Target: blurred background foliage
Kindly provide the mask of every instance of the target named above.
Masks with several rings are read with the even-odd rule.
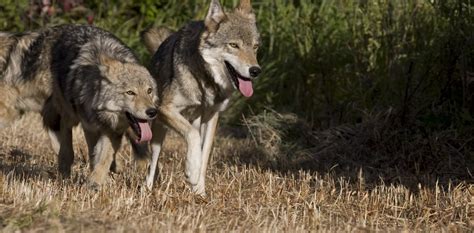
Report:
[[[238,97],[226,115],[230,123],[241,118],[241,113],[258,113],[270,108],[282,112],[291,112],[306,120],[313,129],[325,129],[343,124],[354,124],[362,122],[369,116],[388,111],[394,116],[394,122],[403,126],[415,125],[432,131],[449,128],[464,129],[473,125],[474,119],[473,93],[474,69],[474,7],[471,0],[292,0],[255,0],[253,3],[263,41],[259,56],[264,73],[255,84],[256,94],[250,99]],[[65,23],[90,23],[111,31],[133,48],[146,64],[149,57],[139,40],[139,32],[150,25],[164,25],[176,29],[191,20],[202,19],[206,14],[209,0],[131,0],[127,1],[111,0],[66,0],[50,1],[0,0],[0,31],[20,31],[36,29],[40,27]],[[220,1],[229,9],[237,4],[237,0]],[[44,2],[51,2],[51,7],[44,9]]]

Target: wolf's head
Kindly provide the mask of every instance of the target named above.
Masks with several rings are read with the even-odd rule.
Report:
[[[122,62],[106,56],[101,56],[99,68],[101,75],[104,79],[100,89],[100,101],[99,105],[101,110],[123,114],[120,118],[127,119],[129,124],[133,130],[137,137],[136,139],[138,143],[149,141],[152,136],[151,130],[148,122],[156,117],[158,112],[154,104],[158,101],[156,83],[146,68],[136,63]]]
[[[258,30],[256,24],[256,19],[251,6],[250,0],[241,0],[239,6],[231,12],[224,12],[224,11],[218,0],[212,0],[209,9],[208,13],[204,21],[206,29],[202,36],[200,51],[205,61],[208,63],[216,82],[223,87],[233,86],[238,89],[244,96],[249,97],[253,94],[253,88],[252,81],[262,72],[257,60],[257,51],[260,39]]]

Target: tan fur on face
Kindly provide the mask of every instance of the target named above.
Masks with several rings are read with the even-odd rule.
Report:
[[[146,110],[154,108],[158,99],[156,91],[156,85],[148,71],[142,66],[132,63],[123,63],[119,61],[108,58],[102,58],[102,65],[100,65],[102,74],[110,83],[104,88],[110,88],[110,90],[101,94],[103,99],[110,99],[110,101],[105,101],[103,105],[98,107],[98,109],[106,109],[110,111],[123,111],[124,109],[136,117],[142,119],[147,119]],[[126,94],[131,91],[133,95]],[[148,92],[152,89],[151,93]]]

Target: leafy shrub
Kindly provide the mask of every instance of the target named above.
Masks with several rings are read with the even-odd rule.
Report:
[[[256,94],[250,99],[239,98],[227,113],[227,119],[234,120],[250,110],[259,114],[266,106],[280,111],[293,112],[309,121],[312,126],[322,129],[348,123],[352,124],[363,121],[364,114],[381,112],[394,109],[398,121],[408,124],[417,123],[434,130],[442,128],[471,126],[473,121],[472,85],[474,57],[474,27],[473,6],[469,0],[402,0],[398,1],[380,0],[373,1],[361,0],[255,0],[253,3],[262,37],[263,45],[260,51],[260,61],[264,72],[256,84]],[[206,14],[209,0],[163,0],[127,1],[109,0],[105,1],[85,0],[82,5],[87,9],[83,15],[73,11],[58,13],[50,17],[28,18],[29,1],[1,0],[0,5],[0,30],[15,31],[29,30],[44,26],[65,23],[87,23],[86,14],[92,14],[96,25],[111,31],[133,48],[146,63],[149,57],[139,40],[139,32],[151,24],[159,25],[163,24],[175,29],[193,19],[202,19]],[[222,1],[227,8],[237,4],[238,0]]]

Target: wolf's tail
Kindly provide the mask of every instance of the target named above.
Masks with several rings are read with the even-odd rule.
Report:
[[[162,26],[160,27],[150,27],[142,32],[141,33],[141,38],[146,47],[151,54],[154,54],[162,43],[172,34],[174,33],[174,31],[166,27]]]
[[[0,32],[0,76],[6,68],[7,63],[12,45],[16,42],[16,40],[12,34],[4,32]]]

